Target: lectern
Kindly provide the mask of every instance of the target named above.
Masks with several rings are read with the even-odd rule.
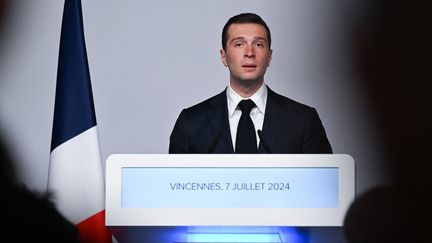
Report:
[[[355,195],[355,184],[354,162],[351,156],[339,154],[285,154],[237,154],[209,155],[205,154],[191,155],[141,154],[116,154],[109,157],[106,164],[106,224],[121,243],[126,242],[174,243],[187,242],[204,243],[214,242],[241,242],[256,243],[260,242],[275,243],[289,242],[296,243],[311,242],[319,242],[309,235],[307,228],[314,227],[326,228],[342,226],[344,216]]]

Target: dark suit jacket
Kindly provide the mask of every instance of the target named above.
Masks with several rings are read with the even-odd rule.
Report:
[[[268,88],[268,94],[265,114],[262,132],[262,136],[258,150],[259,153],[332,153],[332,149],[327,137],[323,126],[318,114],[314,108],[304,105],[278,94]],[[228,117],[226,90],[219,94],[189,108],[183,110],[179,116],[170,137],[169,153],[234,153],[229,124]]]

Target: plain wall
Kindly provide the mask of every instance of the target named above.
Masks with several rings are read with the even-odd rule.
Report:
[[[262,16],[272,31],[273,59],[265,78],[266,83],[276,92],[316,108],[322,120],[335,153],[350,154],[356,162],[357,193],[389,181],[383,162],[382,143],[362,87],[352,62],[349,30],[356,27],[356,15],[364,6],[359,1],[327,0],[290,1],[282,0],[258,1],[227,0],[219,1],[140,1],[136,0],[120,1],[82,1],[86,41],[98,126],[101,150],[103,161],[112,153],[168,153],[169,136],[180,111],[222,91],[228,83],[229,73],[220,61],[221,35],[222,28],[229,17],[242,12],[254,12]],[[0,26],[0,127],[15,158],[20,178],[31,188],[42,191],[46,188],[49,159],[55,88],[63,1],[42,0],[36,1],[15,0],[10,2]]]

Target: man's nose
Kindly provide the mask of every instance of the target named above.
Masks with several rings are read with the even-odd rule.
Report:
[[[255,57],[255,49],[253,45],[248,44],[247,46],[246,44],[245,55],[245,56],[251,58]]]

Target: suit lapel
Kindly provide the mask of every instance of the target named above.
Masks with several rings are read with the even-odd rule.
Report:
[[[227,104],[226,89],[224,91],[212,98],[209,102],[209,108],[207,112],[207,117],[212,128],[214,138],[217,138],[218,133],[222,132],[222,135],[213,153],[234,153],[231,136],[228,118]],[[285,106],[282,97],[267,87],[268,93],[266,108],[262,132],[263,138],[271,152],[278,139],[289,115],[289,113]],[[262,144],[261,141],[257,151],[260,153],[268,153]]]
[[[265,114],[262,133],[263,139],[269,148],[270,152],[271,152],[280,134],[289,115],[288,111],[284,108],[283,103],[280,99],[279,95],[274,92],[269,88],[267,86],[268,90],[268,94]],[[261,141],[258,150],[259,153],[268,153],[262,144]]]
[[[210,106],[207,112],[207,116],[213,130],[213,134],[215,138],[217,137],[220,132],[222,132],[222,135],[214,151],[216,153],[233,153],[234,151],[232,144],[228,117],[226,91],[226,90],[217,95],[209,102]]]

